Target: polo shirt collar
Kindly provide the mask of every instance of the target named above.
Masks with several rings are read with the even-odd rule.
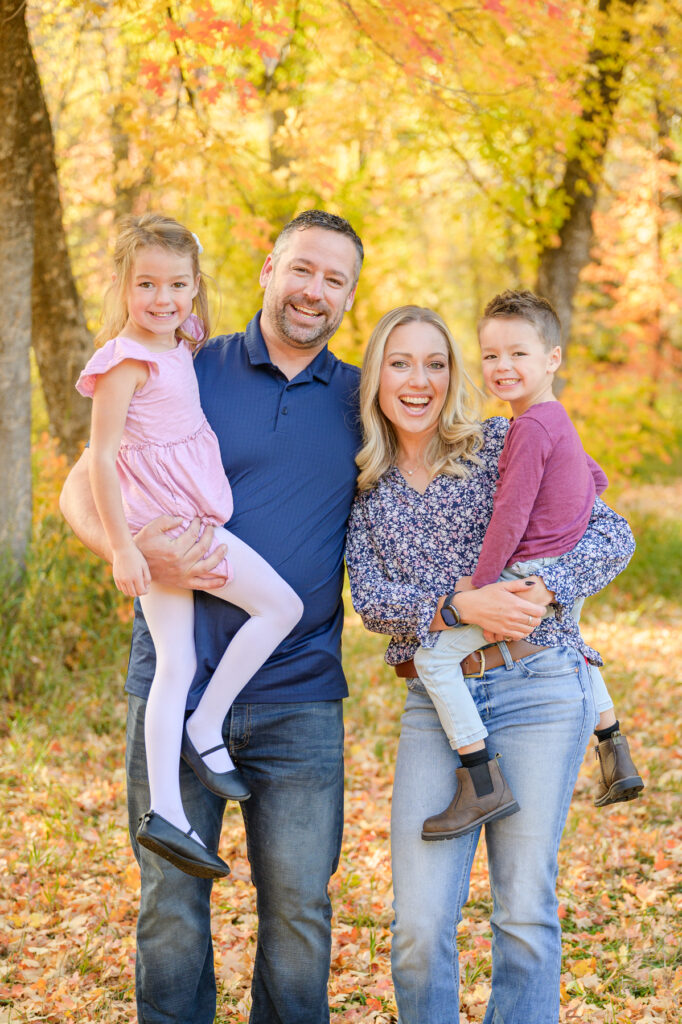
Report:
[[[261,310],[247,325],[245,332],[245,343],[249,359],[252,366],[263,365],[273,365],[270,358],[260,327]],[[295,379],[303,381],[315,378],[326,384],[330,382],[335,358],[326,345],[312,361]]]

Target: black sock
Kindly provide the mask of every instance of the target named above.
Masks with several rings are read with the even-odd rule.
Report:
[[[603,729],[595,729],[594,733],[599,742],[609,739],[614,732],[620,731],[620,724],[618,719],[614,724]]]
[[[467,768],[470,772],[476,794],[479,798],[493,792],[494,788],[491,777],[488,763],[490,759],[487,749],[483,748],[484,749],[467,754],[460,754],[460,758],[463,767]]]

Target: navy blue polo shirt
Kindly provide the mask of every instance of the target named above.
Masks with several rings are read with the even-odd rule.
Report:
[[[288,702],[338,699],[348,695],[341,664],[343,554],[346,528],[356,482],[355,456],[360,444],[358,405],[359,369],[337,359],[326,347],[300,374],[290,381],[271,362],[260,329],[260,312],[242,333],[214,338],[196,355],[195,364],[203,409],[219,440],[223,462],[234,496],[234,513],[226,527],[254,549],[292,586],[304,603],[304,613],[298,624],[239,695],[238,702]],[[187,704],[194,708],[232,635],[247,618],[246,612],[207,593],[195,592],[195,633],[198,667]],[[137,601],[126,691],[147,698],[155,664],[154,647]]]

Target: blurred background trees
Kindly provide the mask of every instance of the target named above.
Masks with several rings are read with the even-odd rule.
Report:
[[[36,392],[36,427],[48,430],[70,458],[87,432],[87,420],[70,393],[110,277],[110,248],[118,216],[152,207],[175,215],[198,233],[204,246],[204,267],[213,279],[218,331],[239,330],[259,306],[258,269],[284,222],[306,207],[321,206],[347,216],[365,240],[367,259],[356,304],[332,345],[338,354],[357,362],[375,320],[390,307],[406,301],[435,306],[448,320],[476,372],[475,323],[486,300],[506,286],[537,287],[555,301],[565,327],[564,400],[576,418],[586,445],[611,473],[629,472],[651,454],[665,458],[673,435],[674,390],[680,362],[681,239],[679,54],[682,50],[682,17],[672,17],[669,0],[478,0],[467,6],[435,0],[142,0],[30,0],[24,12],[50,118],[50,134],[37,99],[24,127],[35,141],[26,171],[33,183],[33,278],[32,341],[44,397]],[[18,232],[8,231],[0,242],[11,262]],[[4,0],[1,7],[13,10],[13,33],[25,8]],[[14,397],[25,410],[30,397],[23,382]],[[48,164],[53,141],[60,191]],[[72,269],[78,293],[64,299]],[[17,169],[25,167],[17,141]]]

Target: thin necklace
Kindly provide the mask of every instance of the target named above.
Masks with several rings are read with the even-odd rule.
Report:
[[[413,476],[417,469],[424,468],[424,464],[420,463],[411,470],[405,467],[398,464],[398,468],[408,476]]]

